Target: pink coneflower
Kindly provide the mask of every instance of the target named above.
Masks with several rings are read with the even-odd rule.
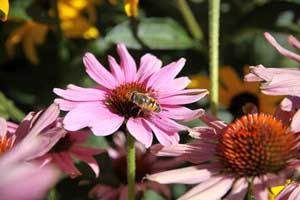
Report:
[[[124,133],[119,132],[119,133],[114,135],[113,140],[114,144],[114,148],[109,148],[108,151],[109,156],[112,163],[112,167],[115,177],[119,182],[115,184],[109,183],[102,183],[97,185],[91,190],[89,194],[90,198],[95,198],[103,200],[127,199],[127,170],[125,165],[127,156],[126,151],[126,139]],[[175,159],[164,160],[155,156],[146,150],[144,146],[140,143],[136,143],[136,182],[135,195],[136,199],[142,199],[143,193],[147,190],[153,190],[160,194],[166,199],[171,199],[171,192],[167,186],[160,184],[156,182],[148,181],[141,181],[146,174],[153,173],[169,169],[172,167],[179,165],[182,161]],[[105,177],[102,178],[105,180]]]
[[[91,53],[86,53],[83,59],[88,75],[100,85],[94,88],[83,88],[73,85],[69,85],[66,90],[54,88],[54,92],[62,98],[54,101],[59,104],[61,109],[68,112],[63,122],[66,129],[72,131],[76,131],[85,127],[90,127],[94,134],[100,136],[105,136],[113,133],[119,129],[125,121],[128,130],[135,138],[147,147],[151,146],[153,138],[152,130],[160,143],[164,145],[170,145],[179,142],[178,132],[186,128],[173,120],[188,120],[195,117],[198,113],[183,106],[185,104],[196,102],[207,94],[207,90],[201,89],[184,89],[190,82],[189,78],[185,77],[175,78],[185,64],[185,59],[181,58],[177,62],[173,62],[166,66],[161,68],[162,62],[157,58],[150,54],[144,55],[141,59],[138,71],[134,60],[127,50],[124,44],[117,44],[117,50],[121,60],[119,65],[112,56],[108,57],[111,73],[104,68]]]
[[[188,144],[181,144],[165,147],[158,145],[153,146],[153,151],[157,154],[163,156],[177,156],[187,160],[193,164],[193,166],[172,170],[150,175],[146,178],[164,184],[172,183],[199,184],[178,199],[184,200],[191,199],[199,200],[204,199],[214,200],[216,199],[239,200],[244,199],[247,193],[249,193],[254,196],[256,200],[268,200],[268,189],[274,186],[281,185],[285,182],[286,178],[291,176],[294,168],[300,164],[299,157],[297,150],[299,146],[299,127],[297,127],[297,122],[293,121],[289,125],[282,122],[287,121],[282,114],[274,116],[261,113],[253,113],[244,116],[227,125],[221,121],[205,114],[201,115],[201,119],[211,127],[199,127],[194,129],[190,134],[196,138],[195,142]]]
[[[73,178],[77,176],[81,175],[81,173],[76,167],[72,158],[73,156],[82,161],[86,162],[91,168],[94,172],[97,177],[99,174],[99,167],[96,160],[93,156],[104,152],[103,150],[87,147],[82,145],[86,140],[89,135],[90,135],[88,131],[77,131],[75,132],[67,132],[65,136],[59,140],[47,154],[42,157],[47,162],[51,161],[58,165],[60,169],[69,174]],[[57,120],[61,121],[60,119]]]
[[[263,83],[261,86],[262,92],[269,95],[283,95],[300,96],[300,70],[297,68],[287,68],[283,69],[277,68],[266,68],[262,65],[257,65],[259,66],[254,66],[250,67],[251,73],[245,76],[245,81],[262,81]],[[300,55],[292,52],[282,47],[269,33],[264,33],[265,37],[270,44],[282,55],[290,59],[300,63]],[[300,42],[294,36],[288,36],[288,42],[294,47],[300,49]]]

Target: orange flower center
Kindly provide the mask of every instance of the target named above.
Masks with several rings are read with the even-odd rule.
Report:
[[[14,144],[15,138],[16,137],[9,137],[6,135],[2,136],[0,136],[0,155],[7,151],[11,149]]]
[[[131,99],[132,92],[136,92],[153,96],[153,90],[151,89],[147,89],[146,86],[140,83],[136,82],[131,82],[133,83],[126,83],[118,87],[111,91],[106,100],[106,104],[112,112],[119,114],[126,117],[127,119],[131,117],[143,116],[146,114],[145,110],[141,109],[141,107],[135,104]]]
[[[270,115],[262,114],[249,114],[238,119],[227,127],[220,138],[218,150],[219,156],[226,168],[225,172],[235,173],[238,176],[245,176],[249,177],[262,175],[268,173],[275,173],[285,168],[288,162],[295,157],[295,147],[298,141],[296,134],[292,132],[279,120]]]

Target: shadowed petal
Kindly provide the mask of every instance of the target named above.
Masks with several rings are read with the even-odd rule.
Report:
[[[75,166],[72,159],[69,154],[65,153],[56,153],[50,156],[52,157],[54,163],[56,164],[65,172],[69,174],[70,176],[74,178],[75,177],[81,175],[81,173]]]
[[[75,154],[75,155],[78,159],[87,163],[91,168],[94,172],[97,178],[99,175],[100,170],[97,162],[90,153],[90,151],[92,149],[87,149],[87,150],[89,153],[86,153],[85,148],[86,147],[73,147],[71,151],[71,152]],[[95,151],[93,154],[97,154]]]
[[[90,53],[86,53],[83,59],[84,64],[86,68],[86,71],[91,78],[99,84],[109,89],[112,89],[116,87],[116,83],[117,83],[115,79],[110,72],[105,69],[95,57],[94,55]]]
[[[58,104],[60,109],[64,111],[69,111],[73,109],[82,102],[77,102],[63,99],[57,98],[53,101],[57,104]]]
[[[137,72],[136,64],[134,60],[130,54],[129,53],[125,45],[123,44],[118,44],[117,47],[117,51],[120,57],[120,64],[124,73],[126,82],[130,82],[135,81],[136,77],[136,70]]]
[[[291,34],[288,38],[288,40],[289,44],[296,48],[300,49],[300,41],[293,36]]]
[[[5,119],[1,117],[0,118],[0,136],[5,136],[7,132],[7,124]]]
[[[126,125],[128,130],[135,138],[137,140],[143,144],[144,144],[146,148],[150,147],[152,143],[153,137],[152,131],[145,121],[141,118],[129,118],[129,119]]]
[[[178,120],[189,121],[191,120],[199,117],[199,113],[200,115],[203,111],[203,109],[191,110],[185,107],[181,106],[164,106],[160,114],[172,119]]]
[[[246,180],[244,179],[246,178],[241,178],[237,180],[234,184],[231,191],[230,192],[226,197],[224,200],[239,200],[244,199],[245,196],[248,188],[248,184]]]

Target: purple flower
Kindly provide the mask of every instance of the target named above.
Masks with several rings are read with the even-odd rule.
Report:
[[[72,131],[76,131],[89,126],[95,135],[102,136],[110,135],[115,132],[125,123],[129,132],[139,141],[147,147],[151,146],[153,138],[152,130],[160,143],[164,145],[178,144],[179,138],[178,132],[187,128],[179,124],[174,120],[189,120],[193,118],[197,115],[198,111],[193,111],[183,106],[183,105],[195,102],[202,98],[207,94],[207,90],[203,89],[184,89],[190,82],[188,77],[175,78],[183,67],[186,60],[182,58],[163,67],[161,60],[150,54],[145,55],[141,58],[139,70],[134,60],[127,50],[124,44],[118,44],[117,49],[120,59],[119,65],[114,58],[110,56],[108,58],[111,72],[107,71],[97,60],[92,53],[86,53],[83,59],[88,75],[100,85],[94,88],[84,88],[73,85],[69,85],[66,90],[54,88],[54,92],[62,98],[57,99],[54,101],[60,105],[60,109],[68,112],[63,122],[66,129]]]
[[[166,147],[159,145],[154,145],[151,150],[159,156],[173,156],[184,159],[192,163],[192,166],[158,173],[147,176],[149,180],[156,181],[163,184],[175,183],[194,184],[198,184],[181,197],[180,200],[205,199],[215,200],[219,199],[232,200],[237,200],[244,199],[247,191],[251,191],[256,200],[268,200],[268,189],[275,186],[282,185],[286,179],[291,178],[293,171],[300,164],[298,148],[299,148],[299,128],[293,119],[290,123],[290,116],[280,115],[283,113],[277,112],[276,116],[260,113],[261,114],[254,113],[245,115],[228,125],[221,121],[213,117],[203,114],[200,118],[210,127],[199,127],[190,132],[190,135],[197,138],[194,142],[187,144],[179,144]]]

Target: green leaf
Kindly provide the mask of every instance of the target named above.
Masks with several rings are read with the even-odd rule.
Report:
[[[144,192],[142,199],[143,200],[164,200],[164,198],[154,191],[152,190],[146,190],[148,191]]]
[[[0,93],[0,116],[1,116],[7,119],[9,118],[13,118],[12,119],[20,122],[24,117],[25,116],[23,112],[17,108],[11,100],[7,99],[3,93],[1,91]]]
[[[97,148],[105,148],[109,147],[109,145],[106,140],[105,137],[98,136],[92,135],[90,136],[89,137],[86,143],[87,146]]]
[[[11,18],[16,18],[26,20],[30,20],[31,18],[26,11],[27,8],[31,5],[33,0],[23,0],[21,1],[10,1],[10,5],[9,16]]]
[[[145,18],[140,21],[137,28],[137,36],[145,45],[151,49],[188,49],[196,46],[191,38],[181,25],[174,20],[170,18]],[[131,29],[131,25],[129,20],[118,25],[111,30],[107,35],[105,39],[106,41],[114,43],[118,43],[122,42],[126,44],[130,48],[137,49],[141,49],[142,46],[139,42],[137,38],[135,38],[133,33]]]

